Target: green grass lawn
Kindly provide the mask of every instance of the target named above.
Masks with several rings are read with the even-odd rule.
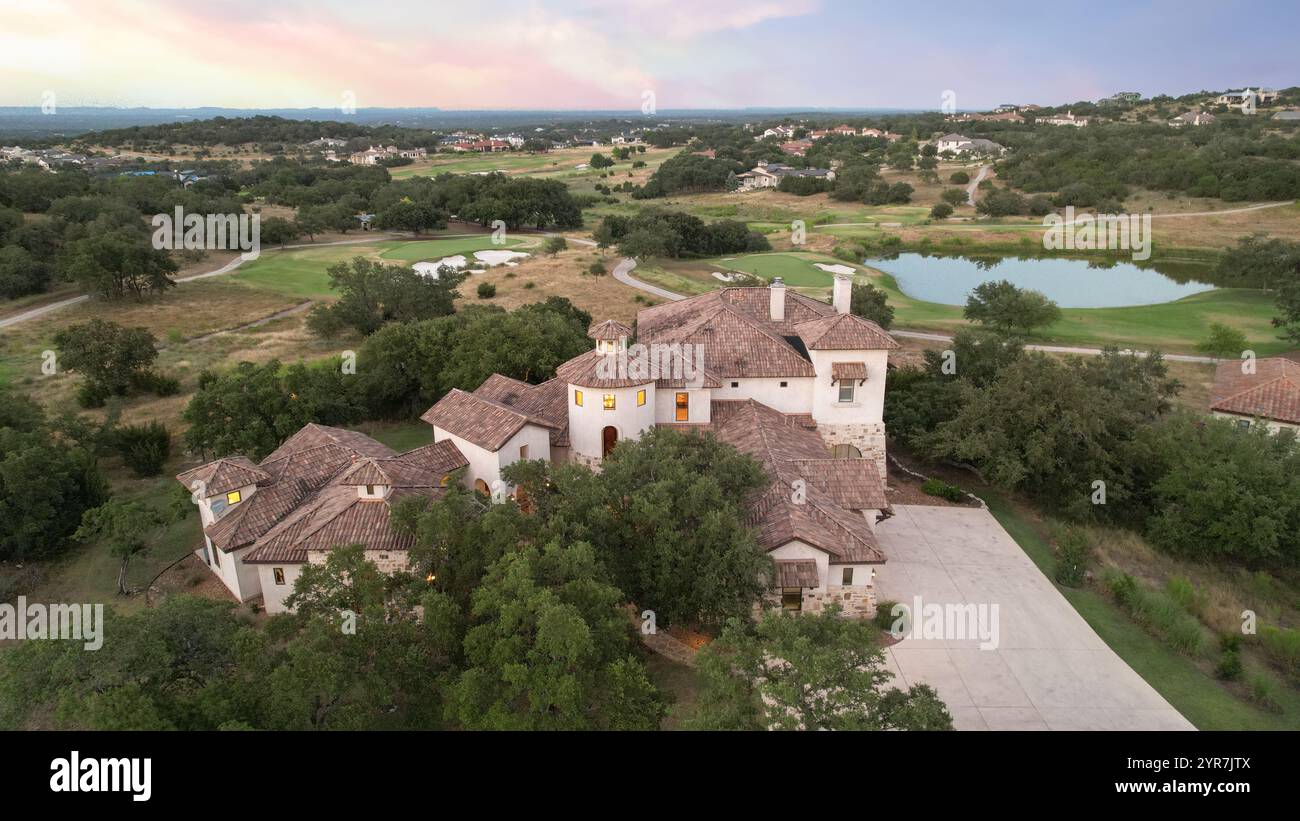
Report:
[[[1113,650],[1194,725],[1200,730],[1300,730],[1300,694],[1277,681],[1273,695],[1283,708],[1281,715],[1265,711],[1237,697],[1190,659],[1169,648],[1140,627],[1104,594],[1089,588],[1056,587],[1076,610]],[[980,490],[994,516],[1050,580],[1055,570],[1052,549],[1033,524],[1013,503],[998,495]],[[1275,678],[1265,671],[1255,670],[1259,673]]]
[[[519,238],[508,238],[503,245],[494,245],[489,234],[450,238],[407,241],[390,240],[367,244],[305,248],[266,252],[258,259],[242,266],[232,277],[248,284],[303,298],[331,296],[327,267],[359,256],[374,257],[396,263],[429,260],[493,248],[508,248],[521,245],[526,241]]]
[[[769,280],[777,276],[782,277],[786,284],[798,287],[830,287],[833,280],[832,274],[817,267],[816,263],[831,265],[844,264],[833,258],[818,254],[799,252],[761,253],[709,260],[719,268],[743,271]]]

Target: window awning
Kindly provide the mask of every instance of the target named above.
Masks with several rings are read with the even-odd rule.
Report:
[[[832,377],[834,381],[849,381],[854,380],[863,381],[867,379],[867,371],[865,363],[861,362],[837,362],[832,364]]]
[[[816,561],[809,559],[804,560],[776,560],[776,586],[784,588],[814,588],[819,586],[819,582]]]

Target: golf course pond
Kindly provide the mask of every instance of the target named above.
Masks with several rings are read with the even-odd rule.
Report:
[[[1210,276],[1210,265],[1188,262],[1157,266],[1120,262],[1051,257],[964,257],[901,253],[896,255],[865,260],[864,264],[892,276],[903,293],[916,300],[949,305],[964,305],[971,290],[985,281],[1007,280],[1019,287],[1039,291],[1063,308],[1107,308],[1167,303],[1198,293],[1213,290],[1216,286],[1200,280]]]

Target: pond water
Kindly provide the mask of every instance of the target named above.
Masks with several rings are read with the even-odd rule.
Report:
[[[903,253],[890,257],[865,260],[864,264],[893,275],[903,293],[915,299],[949,305],[964,305],[970,291],[983,282],[1006,279],[1019,287],[1040,291],[1063,308],[1102,308],[1165,303],[1217,287],[1199,280],[1210,276],[1210,267],[1204,264],[1184,263],[1158,268],[1129,262],[1104,263],[1079,259],[1031,257],[951,257]]]

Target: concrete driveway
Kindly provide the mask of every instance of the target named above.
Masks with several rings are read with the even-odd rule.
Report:
[[[894,505],[895,516],[879,525],[877,533],[888,560],[876,579],[878,597],[911,605],[918,594],[925,605],[998,605],[997,649],[981,649],[978,637],[961,639],[908,637],[887,650],[889,666],[899,684],[927,683],[936,688],[950,710],[957,730],[1163,730],[1196,729],[1104,643],[987,511],[967,508]]]

